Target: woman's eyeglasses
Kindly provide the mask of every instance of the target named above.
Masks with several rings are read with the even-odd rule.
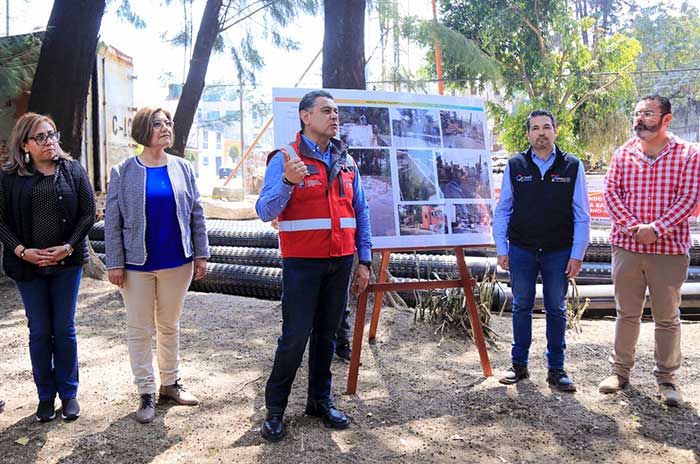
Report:
[[[37,144],[42,145],[48,140],[55,142],[59,142],[61,133],[58,131],[54,132],[52,131],[45,134],[41,133],[31,137],[27,139],[34,140]]]
[[[153,120],[152,123],[152,127],[155,129],[159,129],[164,126],[168,128],[172,128],[172,121],[168,120]]]

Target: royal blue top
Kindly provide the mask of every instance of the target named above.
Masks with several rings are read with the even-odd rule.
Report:
[[[177,218],[175,197],[171,182],[167,172],[167,166],[157,167],[150,167],[144,166],[146,170],[146,193],[145,197],[146,205],[146,262],[142,266],[125,264],[126,270],[145,271],[153,271],[178,267],[192,261],[192,257],[185,257],[181,237],[181,230]],[[142,166],[144,165],[137,158],[137,162]]]

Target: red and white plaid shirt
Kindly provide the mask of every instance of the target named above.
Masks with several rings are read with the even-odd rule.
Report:
[[[648,158],[642,151],[639,137],[634,137],[616,150],[605,178],[604,196],[606,208],[612,220],[611,244],[632,252],[675,255],[688,253],[691,241],[688,218],[694,211],[698,204],[700,185],[700,156],[696,147],[684,141],[677,139],[669,133],[669,142],[655,158]],[[645,245],[634,240],[628,229],[636,224],[651,224],[660,235],[654,243]]]

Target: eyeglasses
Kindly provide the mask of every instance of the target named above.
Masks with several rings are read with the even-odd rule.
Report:
[[[58,142],[60,139],[60,134],[59,130],[55,132],[51,131],[45,134],[43,132],[27,139],[34,140],[37,144],[42,145],[48,140],[54,142]]]
[[[170,128],[172,127],[172,121],[165,119],[167,120],[153,120],[152,123],[152,127],[155,129],[159,129],[163,126]]]
[[[645,110],[647,111],[635,111],[631,113],[631,116],[635,119],[639,118],[640,116],[644,118],[645,119],[649,119],[656,116],[663,116],[668,113],[656,113],[651,111]]]

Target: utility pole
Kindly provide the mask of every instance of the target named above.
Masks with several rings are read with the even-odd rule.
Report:
[[[241,155],[245,154],[244,124],[244,116],[243,89],[244,91],[243,82],[243,73],[239,71],[239,113],[240,131]],[[242,165],[242,185],[245,190],[245,165]]]

